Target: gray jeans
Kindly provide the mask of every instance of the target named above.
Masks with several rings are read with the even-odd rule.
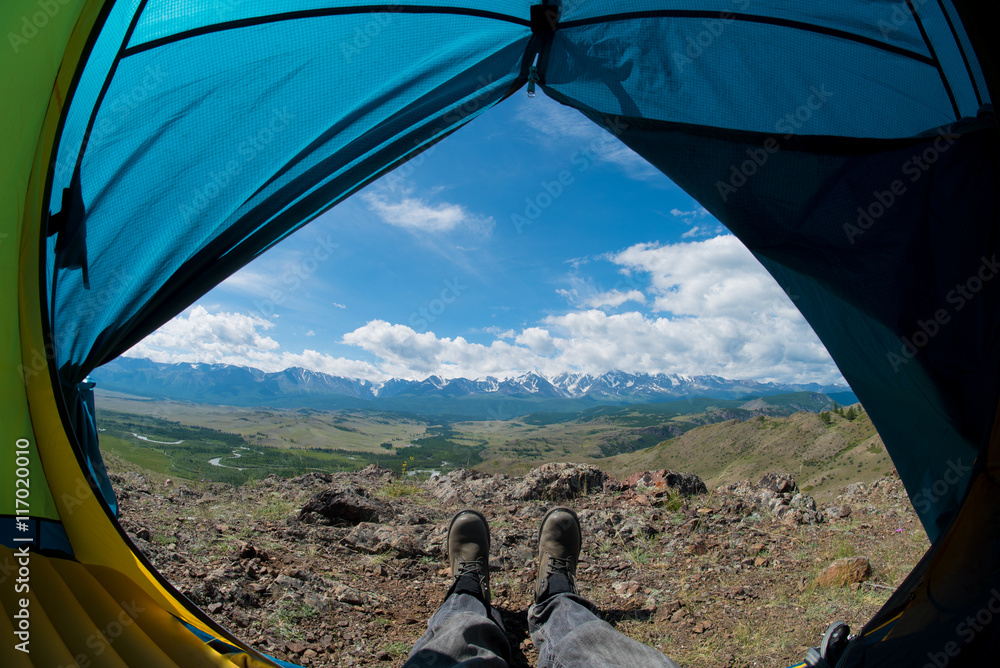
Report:
[[[539,653],[538,668],[679,668],[676,663],[661,653],[620,633],[596,615],[596,607],[581,596],[565,593],[556,595],[528,610],[528,622],[532,640]],[[499,614],[468,593],[450,595],[430,619],[427,632],[418,640],[403,668],[507,668],[510,661],[510,648]]]

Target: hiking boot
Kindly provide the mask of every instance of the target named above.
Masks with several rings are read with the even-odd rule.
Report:
[[[490,605],[489,570],[489,559],[490,537],[488,524],[484,516],[476,511],[467,509],[458,512],[452,519],[449,527],[446,545],[452,574],[454,581],[448,593],[469,593],[475,595],[487,605]]]
[[[568,592],[578,594],[576,583],[576,570],[582,543],[582,535],[578,518],[573,510],[563,507],[558,507],[551,510],[544,516],[539,531],[539,557],[538,572],[535,588],[535,604],[558,593]]]

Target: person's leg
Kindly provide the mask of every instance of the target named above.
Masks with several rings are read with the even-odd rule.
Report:
[[[586,666],[590,668],[614,667],[631,668],[679,668],[678,664],[653,648],[625,636],[597,616],[595,606],[583,597],[570,592],[555,594],[529,608],[528,622],[532,640],[539,653],[538,668],[570,668],[576,666]]]
[[[464,510],[456,514],[449,527],[447,546],[454,581],[445,600],[429,621],[428,629],[415,645],[404,668],[508,668],[510,649],[500,616],[491,606],[488,574],[489,530],[485,518],[476,511]]]
[[[567,508],[556,508],[549,511],[543,519],[539,532],[539,567],[535,590],[535,603],[529,609],[528,622],[532,640],[539,652],[538,668],[574,668],[580,666],[591,668],[613,667],[678,668],[677,664],[661,653],[620,633],[596,615],[596,607],[580,595],[576,583],[576,571],[582,540],[579,522],[574,512]]]

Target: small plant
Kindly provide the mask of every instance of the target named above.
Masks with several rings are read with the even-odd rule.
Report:
[[[406,656],[410,649],[410,644],[402,641],[396,641],[391,643],[390,643],[383,648],[385,652],[389,653],[394,658],[401,658]]]
[[[303,635],[301,622],[316,615],[317,611],[312,607],[302,603],[293,603],[283,599],[268,616],[269,621],[278,637],[296,640],[301,640]]]

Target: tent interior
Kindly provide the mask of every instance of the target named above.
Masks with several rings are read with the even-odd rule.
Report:
[[[3,430],[0,486],[5,492],[0,538],[2,633],[14,639],[30,609],[31,654],[3,647],[5,666],[76,665],[81,654],[95,665],[275,665],[190,603],[150,566],[117,523],[115,497],[102,463],[87,374],[123,353],[240,268],[330,208],[527,86],[583,113],[673,180],[735,234],[781,285],[801,296],[796,303],[873,419],[933,545],[924,558],[849,647],[837,666],[921,665],[947,648],[948,665],[985,665],[1000,643],[1000,632],[957,635],[956,626],[983,609],[1000,583],[1000,434],[997,430],[1000,395],[1000,291],[988,284],[957,308],[950,291],[977,276],[997,252],[997,127],[990,96],[997,80],[988,6],[949,0],[786,2],[637,0],[528,3],[523,0],[378,3],[293,0],[207,3],[194,0],[9,0],[0,10],[8,41],[0,65],[10,92],[0,104],[5,143],[0,238]],[[294,108],[296,121],[212,198],[180,210],[175,193],[193,191],[225,170],[249,128],[265,126],[278,108]],[[111,652],[89,656],[85,639],[124,612],[121,600],[143,607]],[[122,123],[119,99],[157,79],[139,113]],[[31,592],[17,593],[8,576],[18,559],[31,560]],[[818,112],[799,125],[774,123],[804,105]],[[948,323],[928,336],[920,325],[944,312]],[[16,500],[31,468],[30,508]],[[712,38],[692,49],[691,37],[706,33]]]

